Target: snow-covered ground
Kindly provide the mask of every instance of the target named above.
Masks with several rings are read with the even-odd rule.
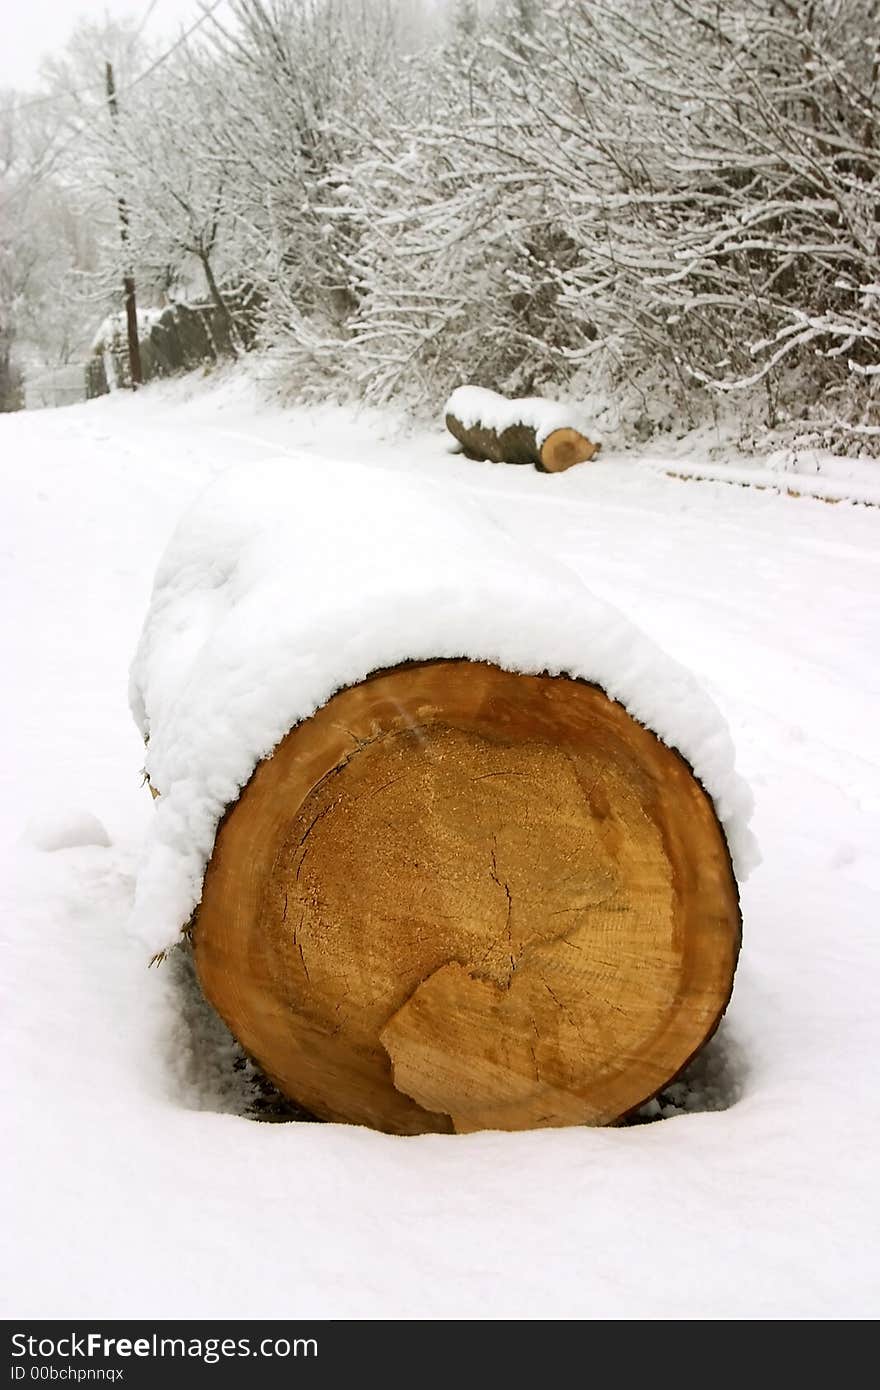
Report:
[[[284,411],[264,406],[243,377],[208,384],[190,381],[64,409],[0,417],[3,488],[4,734],[2,932],[7,960],[2,1111],[15,1130],[6,1148],[8,1317],[109,1317],[850,1318],[877,1314],[876,1065],[880,1044],[876,990],[880,823],[876,714],[880,680],[880,510],[663,475],[656,459],[613,456],[554,477],[448,457],[442,432],[407,433],[395,417],[327,408]],[[514,534],[548,547],[701,679],[731,725],[741,770],[754,789],[763,864],[744,887],[744,948],[732,1004],[713,1053],[724,1109],[628,1128],[400,1139],[328,1124],[260,1124],[241,1116],[243,1085],[222,1032],[200,1007],[180,964],[148,970],[142,945],[127,930],[139,853],[154,810],[139,776],[144,752],[127,707],[127,676],[158,559],[182,509],[216,472],[284,453],[292,470],[319,470],[326,459],[423,474],[474,494]]]

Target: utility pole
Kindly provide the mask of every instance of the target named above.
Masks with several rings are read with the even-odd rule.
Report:
[[[123,282],[125,301],[130,378],[132,390],[136,390],[143,382],[138,333],[135,283],[130,268],[124,275]],[[112,65],[110,61],[106,61],[106,91],[111,118],[114,123],[118,120],[118,106]],[[127,206],[124,198],[121,194],[118,198],[118,205],[121,241],[124,249],[127,250],[129,239],[129,220]]]

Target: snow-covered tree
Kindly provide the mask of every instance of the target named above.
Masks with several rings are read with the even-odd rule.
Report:
[[[246,289],[261,317],[260,342],[275,352],[291,390],[318,394],[341,390],[434,403],[463,378],[509,391],[567,390],[624,402],[631,430],[699,420],[725,399],[741,402],[746,414],[854,448],[878,446],[880,140],[878,136],[880,0],[482,0],[435,7],[423,0],[229,0],[184,41],[146,63],[131,33],[114,36],[121,112],[114,124],[100,94],[95,34],[84,34],[49,77],[80,159],[69,183],[100,229],[96,293],[115,296],[129,263],[147,300],[186,292],[209,297],[234,331],[239,293]],[[116,214],[120,196],[128,211],[128,243],[120,244]]]

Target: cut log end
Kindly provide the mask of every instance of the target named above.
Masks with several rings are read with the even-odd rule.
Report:
[[[404,1134],[610,1123],[666,1085],[713,1031],[730,995],[740,933],[737,892],[724,839],[711,803],[684,762],[595,687],[565,678],[522,676],[463,660],[398,667],[342,692],[290,733],[258,770],[219,830],[192,939],[203,989],[242,1044],[285,1094],[318,1116]]]
[[[600,445],[591,441],[574,429],[565,428],[553,431],[542,444],[540,451],[540,462],[545,471],[549,473],[562,472],[579,463],[592,460],[599,453]]]

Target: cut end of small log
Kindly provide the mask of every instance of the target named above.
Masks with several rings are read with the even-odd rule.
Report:
[[[542,444],[540,451],[540,462],[545,471],[549,473],[562,472],[579,463],[589,461],[596,457],[601,447],[599,443],[594,443],[574,429],[564,428],[553,431]]]
[[[205,992],[245,1048],[286,1095],[317,1116],[404,1134],[610,1123],[637,1107],[670,1081],[714,1030],[730,995],[740,935],[738,899],[725,841],[709,799],[682,760],[594,686],[561,677],[517,675],[483,663],[439,661],[398,667],[339,693],[310,719],[293,729],[258,770],[220,827],[193,933],[196,964]]]

